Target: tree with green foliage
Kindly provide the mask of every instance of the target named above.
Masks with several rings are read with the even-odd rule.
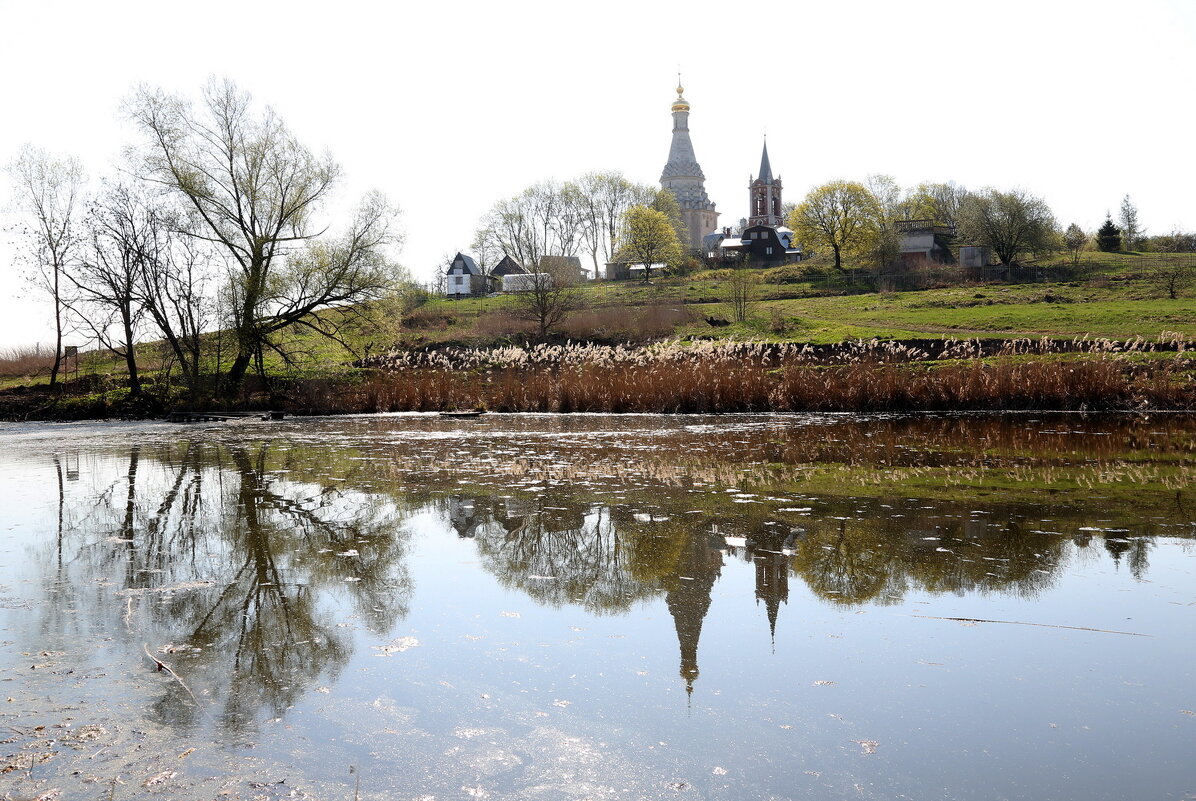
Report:
[[[893,264],[900,258],[902,238],[897,229],[897,220],[906,218],[907,204],[902,201],[900,187],[890,175],[874,174],[867,177],[866,186],[873,196],[878,212],[878,217],[873,239],[866,255],[878,271]]]
[[[651,201],[648,205],[653,209],[662,213],[667,217],[675,232],[679,243],[684,243],[688,241],[688,230],[682,218],[680,205],[672,191],[663,188],[655,190]]]
[[[1055,218],[1045,201],[1018,188],[1004,192],[989,188],[971,195],[964,200],[960,210],[960,236],[970,244],[988,246],[1004,266],[1014,265],[1024,256],[1046,253],[1058,246],[1059,237]]]
[[[905,213],[909,219],[931,219],[937,224],[955,229],[958,224],[959,212],[964,200],[969,193],[967,189],[952,182],[944,183],[922,183],[909,192],[903,202]]]
[[[665,213],[641,204],[630,208],[624,216],[623,235],[620,252],[624,260],[644,265],[644,283],[650,282],[652,265],[662,263],[670,265],[678,262],[684,256],[674,224]]]
[[[1136,207],[1132,202],[1128,193],[1123,199],[1120,207],[1119,216],[1123,248],[1128,251],[1136,251],[1139,246],[1142,233],[1138,219],[1138,212]]]
[[[881,227],[882,211],[873,194],[861,183],[839,180],[827,183],[812,190],[791,214],[787,223],[803,244],[829,247],[834,255],[834,268],[842,270],[842,258],[845,253],[866,253],[874,242]]]
[[[1063,242],[1068,249],[1073,255],[1073,264],[1078,266],[1079,262],[1080,253],[1088,241],[1088,236],[1077,224],[1073,223],[1068,226],[1063,236]]]
[[[1097,231],[1096,238],[1098,249],[1103,252],[1116,252],[1120,250],[1122,242],[1121,235],[1121,229],[1111,220],[1111,215],[1107,214],[1106,220]]]

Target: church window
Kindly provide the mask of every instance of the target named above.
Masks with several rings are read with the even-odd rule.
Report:
[[[765,250],[765,254],[768,255],[772,255],[773,249],[772,247],[766,247]]]

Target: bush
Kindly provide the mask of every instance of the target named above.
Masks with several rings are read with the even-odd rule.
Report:
[[[404,316],[402,323],[405,328],[413,330],[444,330],[456,324],[459,320],[455,314],[443,310],[419,308]]]
[[[693,320],[691,312],[685,306],[657,305],[637,307],[615,306],[597,308],[571,315],[561,326],[562,333],[572,339],[608,341],[641,342],[670,336],[678,326],[687,324]]]

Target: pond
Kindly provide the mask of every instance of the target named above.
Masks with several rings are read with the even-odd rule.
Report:
[[[1104,799],[1196,797],[1196,499],[1193,495],[1196,418],[1189,416],[490,415],[468,420],[409,414],[182,425],[157,423],[3,424],[0,441],[0,798],[229,799]]]

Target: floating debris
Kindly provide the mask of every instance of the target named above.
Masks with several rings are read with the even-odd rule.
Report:
[[[375,650],[380,652],[376,656],[389,656],[395,653],[400,653],[420,645],[419,641],[415,637],[409,636],[405,636],[396,639],[386,645],[380,646],[370,646]]]

